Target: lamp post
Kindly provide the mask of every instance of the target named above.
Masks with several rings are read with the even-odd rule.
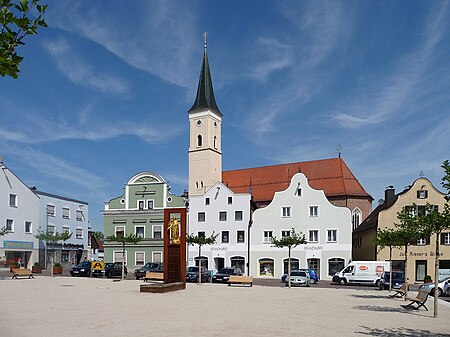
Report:
[[[252,214],[252,199],[253,201],[252,190],[250,186],[248,193],[249,192],[250,193],[250,197],[249,210],[250,211],[249,218],[247,236],[247,276],[250,276],[250,231],[253,223]]]

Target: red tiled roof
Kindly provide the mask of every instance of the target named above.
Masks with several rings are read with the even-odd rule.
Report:
[[[275,192],[284,190],[289,186],[292,176],[299,172],[303,173],[308,179],[308,183],[313,189],[324,190],[326,197],[337,196],[352,196],[369,197],[372,201],[373,199],[364,189],[341,158],[333,158],[329,159],[311,161],[260,167],[225,171],[222,174],[222,181],[226,185],[235,193],[243,193],[248,192],[250,185],[252,189],[252,193],[255,202],[266,201],[272,200]]]

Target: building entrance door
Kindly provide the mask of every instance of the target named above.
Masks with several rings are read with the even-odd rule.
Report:
[[[314,258],[310,258],[312,259],[308,259],[308,268],[311,269],[315,270],[319,279],[320,279],[320,259]]]
[[[225,267],[225,263],[224,258],[220,257],[216,257],[215,259],[214,257],[214,262],[215,272],[217,272],[221,269]]]

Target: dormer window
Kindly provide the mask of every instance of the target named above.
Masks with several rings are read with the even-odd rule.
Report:
[[[202,136],[200,135],[198,135],[197,140],[197,146],[200,147],[202,146]]]
[[[428,191],[426,190],[421,190],[417,191],[417,198],[420,199],[426,199],[428,196]]]

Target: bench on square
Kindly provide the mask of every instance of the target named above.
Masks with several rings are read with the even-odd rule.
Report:
[[[389,297],[394,298],[396,297],[401,298],[406,295],[406,283],[402,283],[404,284],[398,289],[392,289],[396,292],[393,294],[389,295]]]
[[[229,286],[232,284],[247,284],[251,286],[249,287],[252,287],[253,281],[253,277],[251,276],[246,276],[230,275],[228,283],[228,287]]]
[[[144,282],[146,282],[151,280],[158,281],[163,281],[164,277],[164,274],[161,272],[146,272],[146,274],[144,278]]]
[[[407,305],[402,305],[403,308],[408,309],[406,308],[411,308],[416,310],[423,306],[428,312],[427,306],[426,308],[425,303],[427,301],[429,292],[426,290],[419,290],[419,291],[416,297],[406,297],[405,299],[410,301],[412,302]]]
[[[12,272],[13,274],[12,279],[18,279],[19,276],[28,276],[28,278],[34,278],[33,273],[28,269],[13,269]]]

